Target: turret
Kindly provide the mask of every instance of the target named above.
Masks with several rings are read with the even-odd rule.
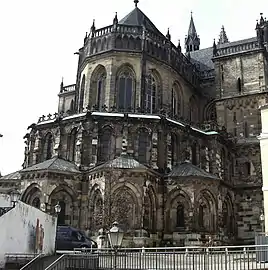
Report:
[[[191,11],[191,16],[190,23],[189,27],[188,34],[185,39],[185,46],[186,52],[189,52],[199,50],[200,44],[200,40],[198,35],[197,34],[197,33],[193,19],[192,13]]]
[[[222,26],[221,31],[219,37],[219,39],[218,44],[222,44],[227,43],[229,42],[226,32],[224,26]]]

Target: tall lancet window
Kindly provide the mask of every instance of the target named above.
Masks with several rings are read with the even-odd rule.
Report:
[[[82,112],[83,110],[84,99],[85,85],[85,75],[83,75],[81,85],[80,91],[79,104],[79,111]]]
[[[146,110],[148,113],[154,113],[156,109],[156,105],[157,87],[157,82],[155,78],[155,77],[150,74],[147,78],[146,81],[146,98],[145,102]]]
[[[119,110],[125,111],[130,109],[132,106],[132,102],[133,88],[134,80],[133,75],[130,71],[126,70],[119,74],[118,83],[118,104]]]
[[[77,130],[74,128],[69,135],[68,142],[69,158],[70,161],[75,161],[76,149],[76,144]]]
[[[100,75],[97,81],[97,98],[96,96],[97,100],[96,99],[97,103],[96,103],[99,110],[101,110],[102,102],[102,97],[104,96],[105,90],[106,74],[107,73],[104,73]]]
[[[45,138],[44,149],[44,160],[48,160],[48,159],[52,158],[53,148],[53,138],[51,133],[48,133]]]

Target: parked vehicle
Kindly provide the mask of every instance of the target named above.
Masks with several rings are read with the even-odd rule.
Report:
[[[97,247],[97,243],[91,239],[86,236],[84,232],[78,229],[74,228],[70,226],[57,226],[56,241],[56,250],[72,250],[76,248],[91,248],[96,249]]]

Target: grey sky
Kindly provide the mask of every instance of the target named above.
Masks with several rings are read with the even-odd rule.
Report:
[[[99,0],[94,4],[93,0],[9,0],[0,2],[0,33],[1,37],[0,48],[0,85],[1,89],[0,106],[0,134],[4,135],[0,140],[0,170],[3,175],[20,169],[23,162],[23,156],[24,148],[23,137],[26,133],[29,125],[37,121],[40,115],[57,112],[58,95],[61,77],[64,77],[64,85],[75,83],[77,63],[77,56],[73,54],[82,46],[85,32],[89,30],[93,19],[95,19],[97,28],[111,24],[116,10],[120,19],[134,8],[133,0]],[[160,1],[150,0],[140,0],[139,7],[165,35],[169,26],[173,43],[177,44],[179,39],[183,42],[188,29],[191,9],[193,12],[194,22],[201,40],[201,48],[212,46],[214,38],[218,39],[221,26],[224,25],[230,42],[232,41],[255,36],[255,26],[260,12],[264,12],[264,16],[268,15],[268,11],[264,10],[266,0],[257,0],[255,4],[245,5],[245,1],[237,0],[214,1],[210,0],[189,0],[185,1],[171,0]]]

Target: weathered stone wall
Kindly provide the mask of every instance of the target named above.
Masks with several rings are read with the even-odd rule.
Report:
[[[0,267],[3,267],[4,263],[4,257],[5,253],[36,253],[53,254],[55,246],[56,229],[57,219],[53,216],[51,216],[31,206],[26,204],[19,201],[14,208],[2,216],[0,218],[0,225],[1,229],[0,234]],[[41,242],[36,240],[36,233],[37,221],[40,233],[39,237],[43,236]],[[40,243],[40,245],[36,245],[36,243]]]

